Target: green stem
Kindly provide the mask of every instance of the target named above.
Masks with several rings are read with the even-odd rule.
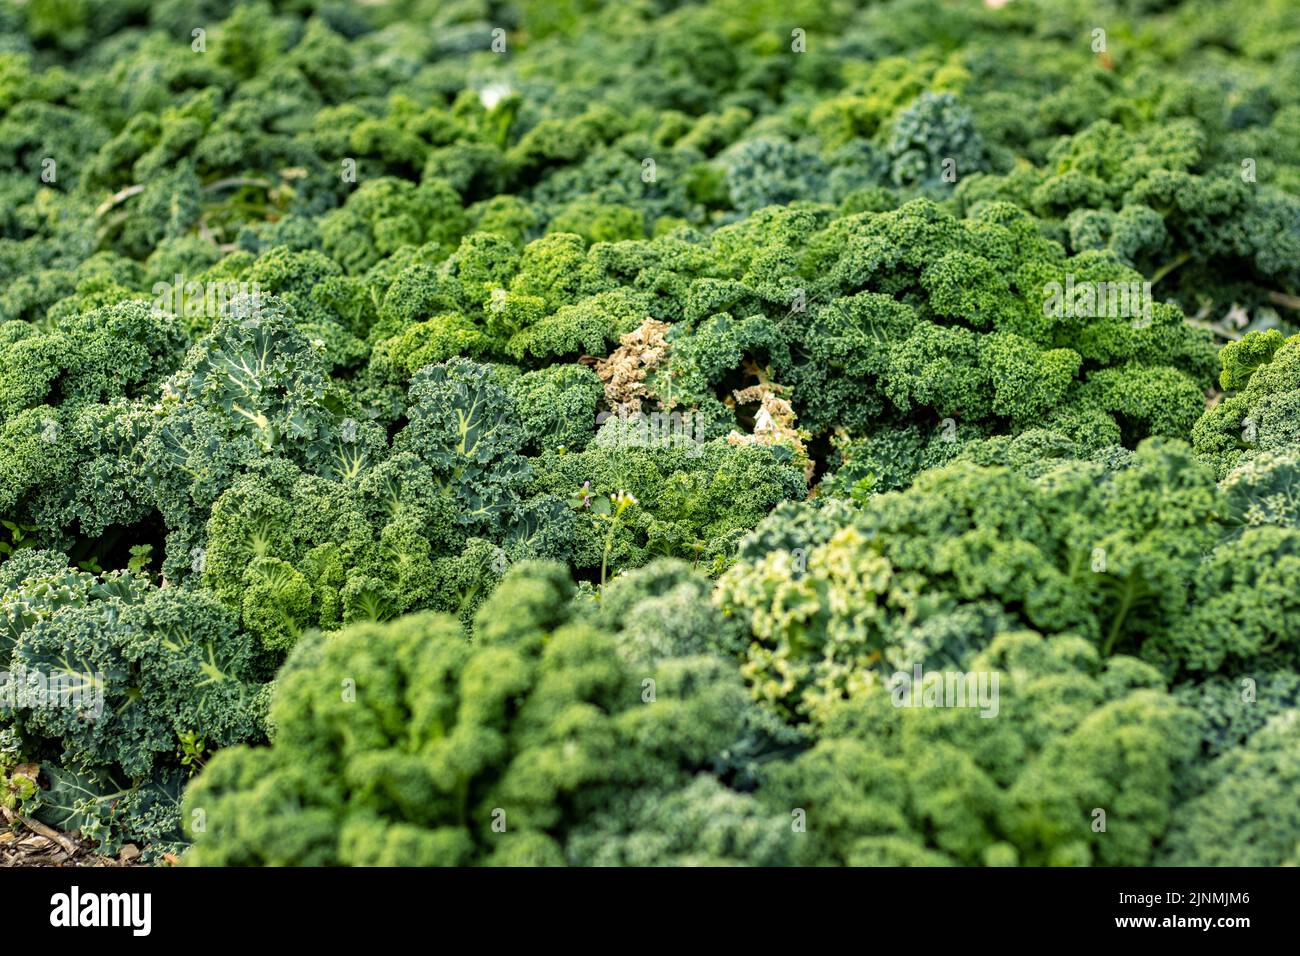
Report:
[[[1180,254],[1172,260],[1159,268],[1155,271],[1150,280],[1152,285],[1158,284],[1163,278],[1190,260],[1191,256],[1190,253],[1185,252]]]
[[[609,530],[606,537],[601,567],[601,588],[602,594],[606,582],[608,558],[612,550],[612,541],[617,525],[618,519],[616,515],[611,521]]]
[[[1124,593],[1116,616],[1113,620],[1108,636],[1103,646],[1103,655],[1109,657],[1120,633],[1120,629],[1131,607],[1135,594],[1135,588],[1131,575],[1126,581]]]

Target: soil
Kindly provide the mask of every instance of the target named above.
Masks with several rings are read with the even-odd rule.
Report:
[[[58,833],[64,843],[29,829],[20,821],[7,826],[0,818],[0,867],[108,867],[141,866],[139,850],[131,845],[124,847],[118,858],[105,857],[88,848],[77,833]]]

